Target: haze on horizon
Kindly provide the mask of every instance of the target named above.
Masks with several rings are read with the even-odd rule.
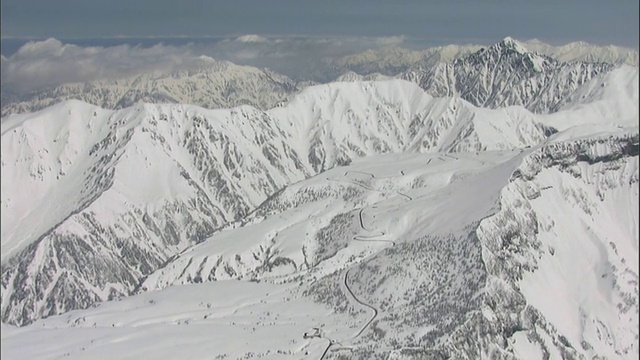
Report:
[[[124,0],[102,1],[68,0],[53,1],[41,0],[3,0],[1,4],[1,29],[3,38],[66,38],[208,36],[227,36],[244,34],[314,36],[360,36],[375,37],[402,36],[423,40],[429,45],[449,43],[490,43],[507,35],[520,39],[538,39],[551,44],[561,44],[574,41],[582,41],[602,45],[608,44],[638,48],[638,20],[639,2],[631,0],[601,1],[594,0],[540,1],[499,1],[440,0],[428,1],[407,0],[393,1],[374,0],[336,1],[259,0],[213,1]]]

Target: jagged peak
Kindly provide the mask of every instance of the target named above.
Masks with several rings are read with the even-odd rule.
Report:
[[[551,63],[555,63],[554,59],[540,53],[528,50],[523,44],[523,43],[510,37],[505,37],[503,40],[493,45],[486,49],[483,48],[467,57],[456,60],[456,62],[462,62],[467,61],[464,59],[472,59],[472,61],[488,61],[489,58],[495,58],[496,56],[511,55],[506,58],[512,58],[517,61],[522,61],[527,64],[527,67],[536,72],[543,72]]]
[[[454,61],[464,61],[465,58],[475,58],[479,56],[484,57],[488,55],[493,56],[498,54],[502,54],[515,53],[521,56],[539,56],[538,54],[530,51],[520,42],[510,37],[506,37],[501,41],[494,44],[487,48],[482,48],[476,52],[466,57],[461,58]]]
[[[524,54],[529,52],[520,42],[508,36],[502,40],[502,41],[497,44],[496,45],[505,49],[508,49],[513,50],[519,53]]]

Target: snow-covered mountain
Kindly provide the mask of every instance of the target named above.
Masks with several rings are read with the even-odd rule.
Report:
[[[524,41],[525,47],[532,51],[547,55],[563,62],[577,62],[608,63],[618,65],[622,65],[639,66],[638,51],[633,49],[610,45],[604,46],[599,46],[580,41],[558,46],[550,45],[536,39]]]
[[[388,76],[396,76],[412,69],[421,67],[426,68],[434,66],[440,63],[449,63],[455,60],[469,55],[479,50],[484,47],[480,45],[446,45],[448,46],[433,47],[423,50],[416,51],[402,48],[396,48],[372,50],[368,50],[360,53],[337,58],[329,58],[325,59],[326,69],[321,70],[325,73],[317,75],[318,78],[332,79],[341,74],[352,72],[363,75],[379,73]]]
[[[283,75],[264,69],[259,69],[248,66],[241,66],[225,61],[218,61],[202,55],[195,63],[180,71],[145,73],[127,78],[67,84],[24,95],[3,94],[2,107],[2,118],[14,114],[36,111],[68,99],[76,99],[108,109],[119,109],[131,106],[138,102],[160,103],[193,104],[208,108],[227,108],[243,105],[249,105],[262,109],[269,109],[284,101],[288,95],[299,90],[296,82]]]
[[[493,111],[477,108],[459,99],[433,99],[412,83],[395,80],[386,82],[339,83],[307,88],[285,106],[264,112],[248,107],[214,111],[186,105],[139,105],[118,111],[105,110],[77,101],[68,101],[34,114],[15,116],[3,123],[2,148],[2,176],[3,314],[5,321],[21,324],[39,318],[129,293],[140,278],[186,247],[201,241],[223,224],[239,219],[285,185],[333,167],[350,163],[353,159],[379,153],[511,149],[536,144],[554,130],[539,123],[530,113],[518,108]],[[87,252],[105,260],[86,262]]]
[[[451,63],[457,60],[468,56],[489,46],[477,45],[450,45],[434,47],[423,50],[412,50],[400,48],[369,50],[360,53],[337,58],[329,58],[325,60],[328,68],[326,76],[351,72],[364,75],[379,73],[389,76],[393,76],[421,68],[426,69],[442,63]],[[561,62],[571,63],[575,62],[598,63],[608,63],[614,65],[623,65],[638,66],[638,50],[614,46],[599,46],[581,42],[573,42],[565,45],[557,46],[547,44],[536,39],[525,41],[516,41],[524,48],[537,53],[548,56]]]
[[[301,159],[288,144],[289,140],[269,115],[245,106],[228,111],[206,113],[201,108],[139,105],[117,112],[104,110],[78,101],[69,101],[18,120],[20,124],[3,130],[2,197],[3,215],[2,230],[3,314],[4,320],[22,324],[35,317],[57,313],[126,294],[136,286],[139,278],[160,266],[171,256],[190,245],[202,241],[217,228],[246,214],[268,196],[287,184],[305,177],[307,170],[300,165]]]
[[[552,136],[542,145],[527,149],[474,153],[390,154],[365,158],[284,188],[242,221],[227,226],[206,241],[187,249],[146,278],[137,296],[42,320],[23,328],[3,327],[3,352],[9,356],[36,358],[55,356],[86,358],[106,353],[125,358],[188,356],[192,357],[267,358],[499,358],[512,359],[604,357],[623,360],[637,353],[638,304],[637,300],[638,128],[625,130],[600,125],[589,130],[573,128]],[[37,347],[27,346],[34,337],[46,339]],[[157,339],[170,339],[170,344],[159,345]]]
[[[393,77],[380,74],[381,73],[370,73],[366,75],[361,75],[353,71],[349,71],[336,78],[334,82],[354,82],[371,81],[391,80]]]
[[[415,82],[427,92],[435,96],[459,96],[477,106],[492,108],[520,105],[536,113],[547,113],[557,111],[562,100],[568,97],[581,86],[599,74],[605,73],[613,69],[612,65],[604,63],[586,63],[582,62],[568,63],[559,62],[550,57],[530,52],[520,43],[510,38],[505,38],[502,42],[450,63],[441,63],[435,66],[422,69],[412,70],[402,75],[402,78]]]
[[[521,104],[536,113],[552,112],[558,110],[558,102],[595,75],[606,72],[619,65],[637,66],[638,51],[616,47],[600,47],[582,43],[573,43],[559,47],[544,44],[539,41],[520,42],[510,38],[489,47],[474,45],[450,45],[417,51],[398,48],[374,50],[339,58],[327,58],[323,66],[308,70],[307,79],[296,82],[284,75],[265,69],[237,65],[203,56],[182,71],[145,73],[127,78],[68,84],[24,94],[12,94],[3,88],[1,115],[3,119],[12,114],[36,111],[65,100],[76,99],[109,109],[118,109],[130,106],[140,101],[148,103],[171,103],[192,104],[211,109],[248,105],[265,110],[280,104],[304,87],[320,82],[378,80],[395,77],[415,82],[432,96],[460,96],[477,106],[494,108]]]
[[[2,325],[3,355],[24,358],[55,356],[96,357],[102,351],[127,357],[171,357],[171,350],[156,344],[158,338],[172,338],[172,348],[193,344],[182,356],[325,358],[575,358],[599,356],[622,359],[638,351],[637,253],[638,249],[638,67],[625,66],[597,74],[569,92],[558,92],[557,112],[538,115],[519,105],[495,109],[479,108],[459,97],[433,97],[410,81],[343,82],[307,87],[282,106],[266,111],[247,106],[214,111],[191,105],[141,103],[121,110],[108,110],[77,101],[67,101],[34,113],[10,116],[2,122],[2,323],[27,326],[19,329]],[[472,63],[491,63],[512,81],[527,78],[524,69],[565,67],[543,56],[534,57],[514,44],[503,43],[460,61],[469,74],[484,74]],[[46,337],[36,351],[25,346],[25,340]],[[203,339],[217,333],[213,344]],[[541,293],[553,289],[556,298]]]

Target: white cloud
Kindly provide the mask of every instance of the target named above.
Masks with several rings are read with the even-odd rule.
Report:
[[[84,47],[68,44],[64,44],[55,39],[49,39],[44,41],[30,42],[21,47],[16,53],[2,60],[2,80],[3,92],[5,88],[18,93],[49,86],[72,82],[81,82],[105,78],[113,78],[124,77],[148,71],[161,70],[166,70],[184,65],[196,57],[190,50],[189,46],[181,48],[171,46],[157,45],[146,48],[135,47],[124,45],[105,48],[101,47]]]
[[[166,45],[160,44],[149,47],[122,45],[110,47],[82,46],[63,43],[55,39],[27,43],[14,54],[2,58],[1,64],[3,92],[22,93],[45,87],[74,82],[83,82],[107,78],[120,78],[151,71],[166,71],[188,67],[198,56],[207,56],[219,60],[226,60],[239,64],[260,67],[267,67],[297,79],[306,79],[320,76],[326,59],[339,57],[357,53],[369,49],[377,49],[402,46],[404,37],[383,37],[377,38],[347,37],[326,38],[320,37],[269,37],[254,35],[245,35],[236,38],[207,43],[189,43],[181,45]]]
[[[268,39],[259,35],[251,34],[248,35],[241,36],[236,39],[236,40],[241,42],[252,43],[261,43],[268,42]]]

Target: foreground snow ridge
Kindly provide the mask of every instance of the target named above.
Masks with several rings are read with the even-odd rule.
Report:
[[[196,106],[139,104],[120,110],[107,110],[77,101],[67,101],[34,113],[12,116],[2,123],[2,355],[11,358],[135,358],[446,359],[629,358],[638,353],[638,111],[637,68],[624,66],[595,77],[560,102],[555,113],[541,116],[519,106],[496,109],[479,108],[457,97],[433,98],[412,82],[397,80],[334,83],[306,88],[282,106],[266,111],[246,106],[223,110],[208,110]]]

